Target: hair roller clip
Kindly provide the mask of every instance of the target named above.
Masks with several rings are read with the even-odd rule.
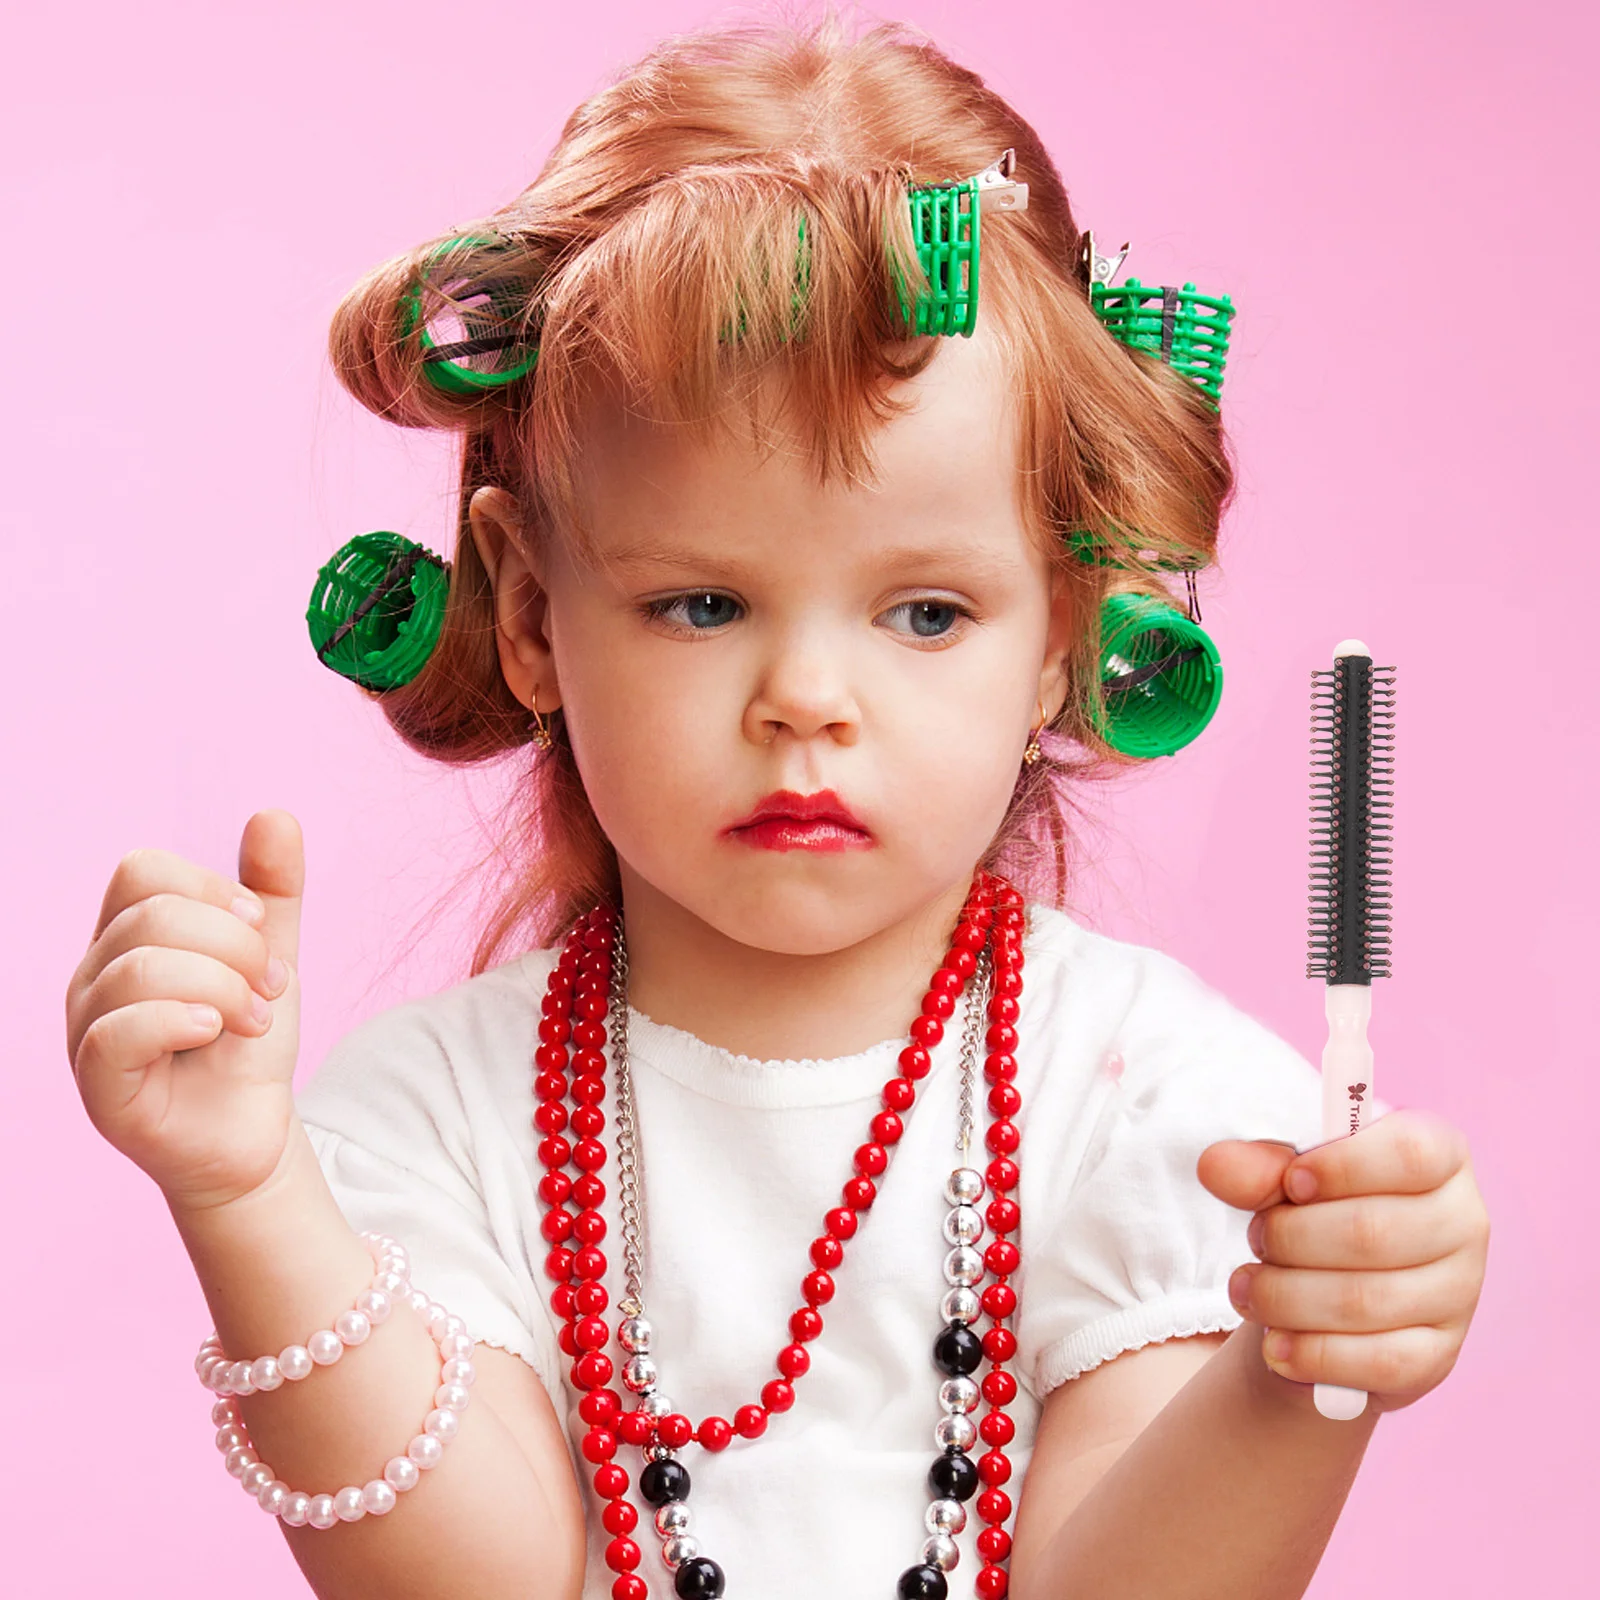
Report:
[[[538,344],[529,342],[519,330],[527,304],[526,286],[515,279],[485,276],[462,265],[450,272],[450,258],[475,253],[491,262],[511,247],[502,235],[465,234],[445,241],[431,252],[422,276],[406,297],[402,337],[418,333],[425,377],[433,386],[449,394],[469,397],[504,387],[532,371],[537,363]],[[435,313],[423,315],[423,297],[429,289],[440,303]]]
[[[1089,711],[1097,731],[1113,749],[1141,759],[1173,754],[1196,738],[1210,722],[1222,695],[1222,668],[1214,643],[1195,621],[1161,599],[1143,594],[1119,593],[1106,597],[1101,610],[1100,682]]]
[[[428,549],[390,531],[377,531],[354,536],[319,570],[305,617],[319,661],[363,688],[379,693],[405,684],[417,676],[440,638],[450,579],[450,565]]]

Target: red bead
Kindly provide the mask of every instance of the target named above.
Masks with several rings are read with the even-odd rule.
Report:
[[[608,1294],[603,1284],[593,1281],[586,1281],[577,1286],[575,1297],[575,1305],[578,1312],[588,1316],[599,1316],[606,1310],[608,1303]]]
[[[814,1307],[831,1301],[835,1292],[835,1285],[831,1276],[825,1271],[816,1271],[806,1276],[802,1285],[803,1295],[808,1304]]]
[[[980,1457],[977,1464],[979,1475],[983,1482],[990,1487],[996,1487],[1008,1481],[1011,1475],[1011,1466],[1006,1456],[1000,1450],[991,1450]]]
[[[937,1019],[948,1019],[954,1012],[954,998],[952,994],[931,988],[925,995],[921,1004],[921,1015]]]
[[[879,1144],[868,1142],[858,1147],[854,1156],[854,1167],[857,1173],[865,1177],[874,1178],[881,1176],[887,1170],[888,1160],[887,1151]]]
[[[592,1427],[605,1427],[613,1429],[620,1414],[620,1398],[615,1391],[607,1389],[596,1389],[585,1394],[580,1402],[579,1409],[581,1418]]]
[[[746,1405],[737,1410],[734,1420],[734,1428],[743,1438],[752,1439],[760,1437],[765,1431],[767,1424],[767,1414],[760,1406]]]
[[[991,1405],[997,1407],[1009,1404],[1016,1397],[1017,1387],[1015,1378],[1008,1372],[995,1368],[985,1375],[980,1385],[983,1396]]]
[[[593,1476],[594,1487],[601,1498],[609,1500],[619,1498],[628,1488],[629,1480],[627,1472],[613,1461],[597,1467]]]
[[[625,1442],[634,1447],[641,1447],[648,1443],[655,1431],[656,1418],[638,1410],[621,1414],[617,1421],[616,1431]]]
[[[911,1022],[909,1032],[914,1041],[928,1050],[939,1044],[943,1037],[943,1024],[936,1016],[920,1015]]]
[[[555,1206],[562,1205],[572,1192],[572,1181],[566,1174],[558,1171],[549,1171],[541,1179],[537,1191],[540,1198],[545,1204]]]
[[[995,921],[1000,927],[1021,929],[1024,925],[1021,897],[1013,890],[997,892]]]
[[[987,1097],[988,1109],[1001,1118],[1010,1118],[1021,1108],[1021,1096],[1011,1082],[998,1082],[991,1088]]]
[[[971,921],[963,920],[957,928],[953,941],[953,947],[974,952],[980,950],[985,942],[986,930],[978,927]]]
[[[562,1016],[545,1016],[538,1026],[538,1036],[542,1043],[553,1045],[563,1045],[570,1037],[571,1030],[569,1022]]]
[[[648,1600],[648,1588],[646,1582],[634,1573],[624,1573],[616,1578],[611,1587],[612,1600]]]
[[[641,1548],[632,1540],[626,1537],[617,1537],[610,1542],[605,1551],[605,1559],[608,1567],[615,1572],[630,1572],[638,1566],[641,1558]]]
[[[1007,1520],[1011,1513],[1012,1507],[1011,1499],[1005,1491],[998,1488],[989,1488],[978,1497],[976,1509],[981,1520],[996,1526]]]
[[[908,1110],[915,1101],[915,1085],[910,1079],[903,1077],[896,1077],[885,1084],[882,1097],[884,1105],[893,1113]]]
[[[550,1302],[555,1315],[563,1321],[571,1319],[577,1307],[573,1286],[569,1283],[561,1282],[551,1292]]]
[[[989,1052],[1015,1053],[1018,1043],[1017,1029],[1008,1025],[995,1023],[990,1025],[985,1034],[986,1045]]]
[[[575,1253],[573,1261],[573,1274],[580,1279],[603,1279],[606,1267],[606,1256],[595,1246],[586,1246]]]
[[[1009,967],[995,975],[993,986],[994,993],[1012,998],[1016,998],[1022,992],[1023,986],[1022,972],[1014,967]]]
[[[1008,1592],[1008,1577],[1006,1569],[994,1564],[988,1564],[981,1568],[975,1580],[975,1591],[980,1600],[1003,1600]]]
[[[595,1139],[605,1128],[605,1116],[597,1106],[590,1104],[579,1104],[572,1114],[571,1119],[573,1129],[587,1141]],[[581,1153],[576,1156],[581,1166],[583,1159]],[[579,1152],[584,1147],[580,1143]]]
[[[571,1324],[565,1324],[557,1332],[558,1346],[561,1352],[569,1357],[577,1357],[580,1353],[577,1345],[573,1328]]]
[[[542,1165],[548,1168],[559,1168],[566,1165],[571,1156],[571,1148],[567,1140],[558,1135],[550,1135],[540,1142],[537,1152]]]
[[[1004,1052],[989,1053],[986,1059],[984,1069],[985,1078],[992,1083],[1008,1082],[1014,1079],[1017,1073],[1017,1064],[1015,1056]]]
[[[926,1076],[931,1067],[931,1058],[927,1050],[919,1043],[903,1048],[898,1057],[898,1063],[906,1079],[919,1080]]]
[[[547,990],[549,994],[561,997],[569,996],[572,990],[576,959],[574,953],[569,964],[568,952],[574,948],[570,943],[563,951],[562,957],[548,979]]]
[[[582,1453],[586,1459],[595,1464],[611,1459],[616,1453],[618,1443],[617,1436],[611,1431],[600,1428],[593,1428],[585,1436],[582,1442]]]
[[[573,1042],[585,1051],[597,1052],[605,1041],[605,1029],[601,1023],[591,1020],[584,1020],[576,1023],[573,1028]]]
[[[558,1071],[544,1071],[537,1075],[535,1083],[536,1094],[541,1101],[559,1100],[565,1095],[567,1086],[564,1074]]]
[[[613,919],[606,914],[606,908],[598,907],[589,914],[591,919],[583,935],[582,944],[585,949],[592,952],[603,952],[609,949],[612,939]]]
[[[572,1276],[573,1252],[563,1247],[557,1247],[548,1253],[545,1263],[545,1270],[548,1277],[559,1282],[565,1281]]]
[[[574,1336],[579,1347],[586,1350],[601,1350],[609,1341],[610,1331],[604,1321],[597,1317],[585,1317],[575,1325]]]
[[[576,998],[573,1009],[576,1016],[597,1021],[605,1017],[608,1007],[606,996],[598,994],[585,994]]]
[[[1000,1527],[992,1526],[983,1530],[977,1537],[976,1546],[979,1555],[987,1562],[997,1562],[1005,1560],[1009,1555],[1011,1547],[1011,1537]]]
[[[953,995],[959,992],[963,982],[962,975],[945,964],[935,971],[930,982],[930,990]]]
[[[984,1252],[985,1264],[995,1277],[1007,1277],[1016,1271],[1020,1261],[1020,1250],[1008,1239],[995,1239]]]
[[[574,1077],[571,1088],[572,1098],[583,1106],[597,1106],[603,1101],[606,1091],[603,1077],[592,1075]]]
[[[998,1155],[1010,1155],[1016,1151],[1020,1144],[1020,1132],[1013,1123],[1002,1119],[991,1124],[986,1134],[986,1145],[991,1152]],[[582,1147],[581,1143],[578,1149],[581,1153]]]
[[[776,1359],[776,1365],[785,1378],[793,1379],[802,1375],[809,1369],[810,1357],[802,1344],[790,1344],[780,1351]]]
[[[600,1212],[593,1210],[584,1210],[574,1220],[574,1233],[581,1243],[588,1245],[598,1244],[606,1237],[607,1225]]]
[[[845,1241],[853,1237],[857,1229],[857,1219],[854,1211],[846,1208],[837,1208],[827,1213],[824,1220],[827,1232],[838,1240]]]
[[[843,1250],[839,1238],[831,1234],[826,1234],[813,1240],[810,1249],[810,1257],[813,1263],[818,1269],[827,1270],[835,1268],[843,1261]]]
[[[949,969],[955,971],[962,980],[970,978],[976,970],[976,958],[971,950],[963,947],[952,950],[946,957],[946,963]]]
[[[903,1134],[903,1123],[901,1118],[892,1111],[883,1111],[875,1115],[870,1126],[873,1139],[881,1146],[891,1146],[899,1141]]]
[[[996,1447],[1001,1447],[1011,1442],[1015,1433],[1015,1426],[1011,1418],[1002,1411],[995,1410],[987,1413],[980,1424],[979,1431],[985,1442]]]
[[[673,1413],[658,1420],[656,1433],[660,1442],[673,1448],[680,1448],[689,1443],[694,1433],[694,1427],[689,1417],[680,1413]]]
[[[613,1500],[607,1503],[602,1514],[602,1520],[606,1531],[614,1535],[622,1535],[631,1532],[637,1524],[638,1514],[632,1504],[625,1500]]]
[[[1005,1234],[1015,1231],[1020,1223],[1020,1209],[1015,1201],[1004,1197],[996,1197],[986,1209],[986,1220],[993,1231],[998,1234]]]
[[[780,1413],[789,1410],[794,1404],[794,1391],[790,1384],[780,1379],[773,1379],[763,1386],[761,1393],[761,1402],[767,1411]]]
[[[606,1153],[603,1146],[593,1139],[586,1138],[579,1141],[573,1152],[573,1162],[585,1171],[596,1171],[605,1163]]]
[[[1015,1024],[1019,1017],[1020,1009],[1018,1002],[1014,998],[996,993],[990,1000],[987,1009],[988,1018],[993,1022],[1007,1024]]]
[[[540,1045],[535,1052],[535,1064],[541,1073],[560,1073],[567,1065],[569,1052],[561,1045]]]
[[[569,1212],[558,1207],[547,1211],[541,1220],[540,1229],[542,1237],[550,1244],[562,1244],[572,1233],[573,1220]]]
[[[982,1293],[981,1302],[984,1311],[992,1320],[999,1321],[1012,1315],[1016,1308],[1017,1298],[1015,1291],[1009,1284],[993,1283],[986,1287]]]
[[[1008,1191],[1016,1187],[1020,1174],[1016,1163],[1004,1157],[998,1157],[989,1163],[985,1174],[988,1185],[993,1190],[1000,1192]]]
[[[603,1075],[606,1063],[603,1055],[592,1049],[587,1049],[576,1054],[572,1061],[572,1071],[576,1077]]]
[[[876,1198],[876,1188],[871,1179],[862,1177],[847,1181],[842,1190],[842,1197],[847,1207],[857,1212],[869,1209]]]
[[[596,1351],[590,1351],[579,1358],[573,1366],[573,1380],[578,1387],[586,1389],[600,1388],[610,1383],[613,1372],[613,1365],[609,1358]]]
[[[791,1317],[789,1325],[792,1338],[799,1343],[804,1343],[819,1337],[823,1326],[822,1318],[813,1308],[805,1307],[796,1310]]]
[[[580,1207],[586,1209],[597,1209],[604,1201],[606,1190],[602,1180],[590,1173],[582,1173],[573,1181],[573,1197]]]
[[[982,1341],[985,1355],[997,1365],[1009,1360],[1015,1355],[1017,1346],[1016,1336],[1010,1329],[996,1325],[989,1328],[984,1335]]]
[[[697,1431],[696,1437],[703,1448],[713,1452],[719,1452],[727,1447],[732,1438],[732,1428],[726,1420],[719,1417],[712,1416],[704,1419]]]

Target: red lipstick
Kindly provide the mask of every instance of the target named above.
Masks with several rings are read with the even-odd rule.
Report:
[[[744,818],[728,827],[725,836],[757,848],[780,851],[799,849],[827,853],[871,847],[872,835],[832,790],[824,790],[808,796],[785,790],[767,796]]]

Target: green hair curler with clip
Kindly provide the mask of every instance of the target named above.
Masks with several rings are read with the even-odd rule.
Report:
[[[1222,673],[1219,656],[1209,636],[1185,614],[1158,597],[1120,592],[1105,598],[1101,613],[1101,670],[1099,692],[1091,701],[1091,717],[1098,732],[1112,748],[1132,757],[1149,758],[1173,754],[1197,737],[1210,722],[1222,695]]]
[[[365,689],[380,693],[407,683],[419,673],[440,638],[449,583],[449,565],[428,549],[388,530],[359,534],[344,545],[318,572],[305,616],[319,661]]]
[[[537,364],[538,347],[514,330],[526,306],[522,287],[510,280],[448,272],[449,259],[472,249],[505,249],[504,241],[480,235],[464,235],[444,241],[431,252],[423,275],[405,298],[401,333],[406,339],[417,333],[423,353],[423,374],[430,383],[447,394],[470,397],[503,388],[531,372]],[[441,312],[456,324],[455,336],[440,343],[431,331],[439,317],[424,317],[423,297],[430,285],[442,303]],[[436,283],[432,281],[433,270],[443,268]]]

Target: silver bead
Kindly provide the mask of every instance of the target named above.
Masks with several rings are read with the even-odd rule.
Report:
[[[954,1170],[947,1181],[946,1198],[954,1205],[972,1205],[984,1195],[985,1183],[982,1174],[974,1168],[964,1167]]]
[[[658,1373],[654,1362],[649,1356],[640,1354],[631,1357],[626,1363],[623,1369],[623,1381],[629,1389],[636,1393],[642,1393],[653,1388],[657,1381]]]
[[[940,1405],[947,1413],[962,1414],[975,1410],[980,1398],[979,1385],[968,1376],[956,1376],[948,1379],[940,1385],[938,1396]]]
[[[970,1246],[961,1244],[947,1254],[944,1264],[944,1277],[949,1284],[971,1286],[981,1279],[985,1270],[983,1255]]]
[[[651,1347],[653,1329],[648,1320],[641,1316],[627,1318],[622,1321],[618,1330],[619,1342],[626,1351],[636,1354],[647,1353]]]
[[[977,1435],[975,1426],[969,1416],[964,1413],[952,1413],[941,1418],[934,1428],[934,1438],[938,1450],[944,1451],[953,1447],[966,1451],[974,1444]]]
[[[959,1558],[959,1549],[954,1539],[942,1534],[934,1534],[924,1542],[921,1551],[921,1560],[924,1564],[937,1566],[941,1571],[949,1571],[955,1567]]]
[[[983,1235],[984,1223],[980,1214],[970,1206],[961,1205],[954,1208],[946,1214],[943,1228],[945,1240],[952,1245],[963,1245],[972,1244]]]
[[[657,1390],[641,1395],[638,1409],[650,1416],[658,1418],[672,1414],[675,1410],[674,1402],[667,1396]]]
[[[981,1311],[981,1301],[974,1289],[966,1286],[958,1286],[949,1290],[941,1300],[940,1313],[944,1321],[970,1324],[976,1321]]]
[[[931,1502],[925,1514],[925,1526],[930,1534],[958,1535],[964,1528],[967,1520],[965,1508],[961,1502],[953,1499],[938,1499]]]
[[[658,1508],[655,1513],[654,1522],[658,1533],[665,1537],[686,1533],[690,1526],[690,1512],[685,1502],[678,1501],[669,1501]]]
[[[673,1448],[658,1442],[653,1441],[644,1447],[644,1455],[646,1460],[650,1462],[675,1459],[675,1452]]]
[[[676,1535],[665,1540],[662,1547],[663,1560],[668,1567],[675,1570],[684,1562],[699,1557],[700,1547],[696,1539],[687,1535]]]

